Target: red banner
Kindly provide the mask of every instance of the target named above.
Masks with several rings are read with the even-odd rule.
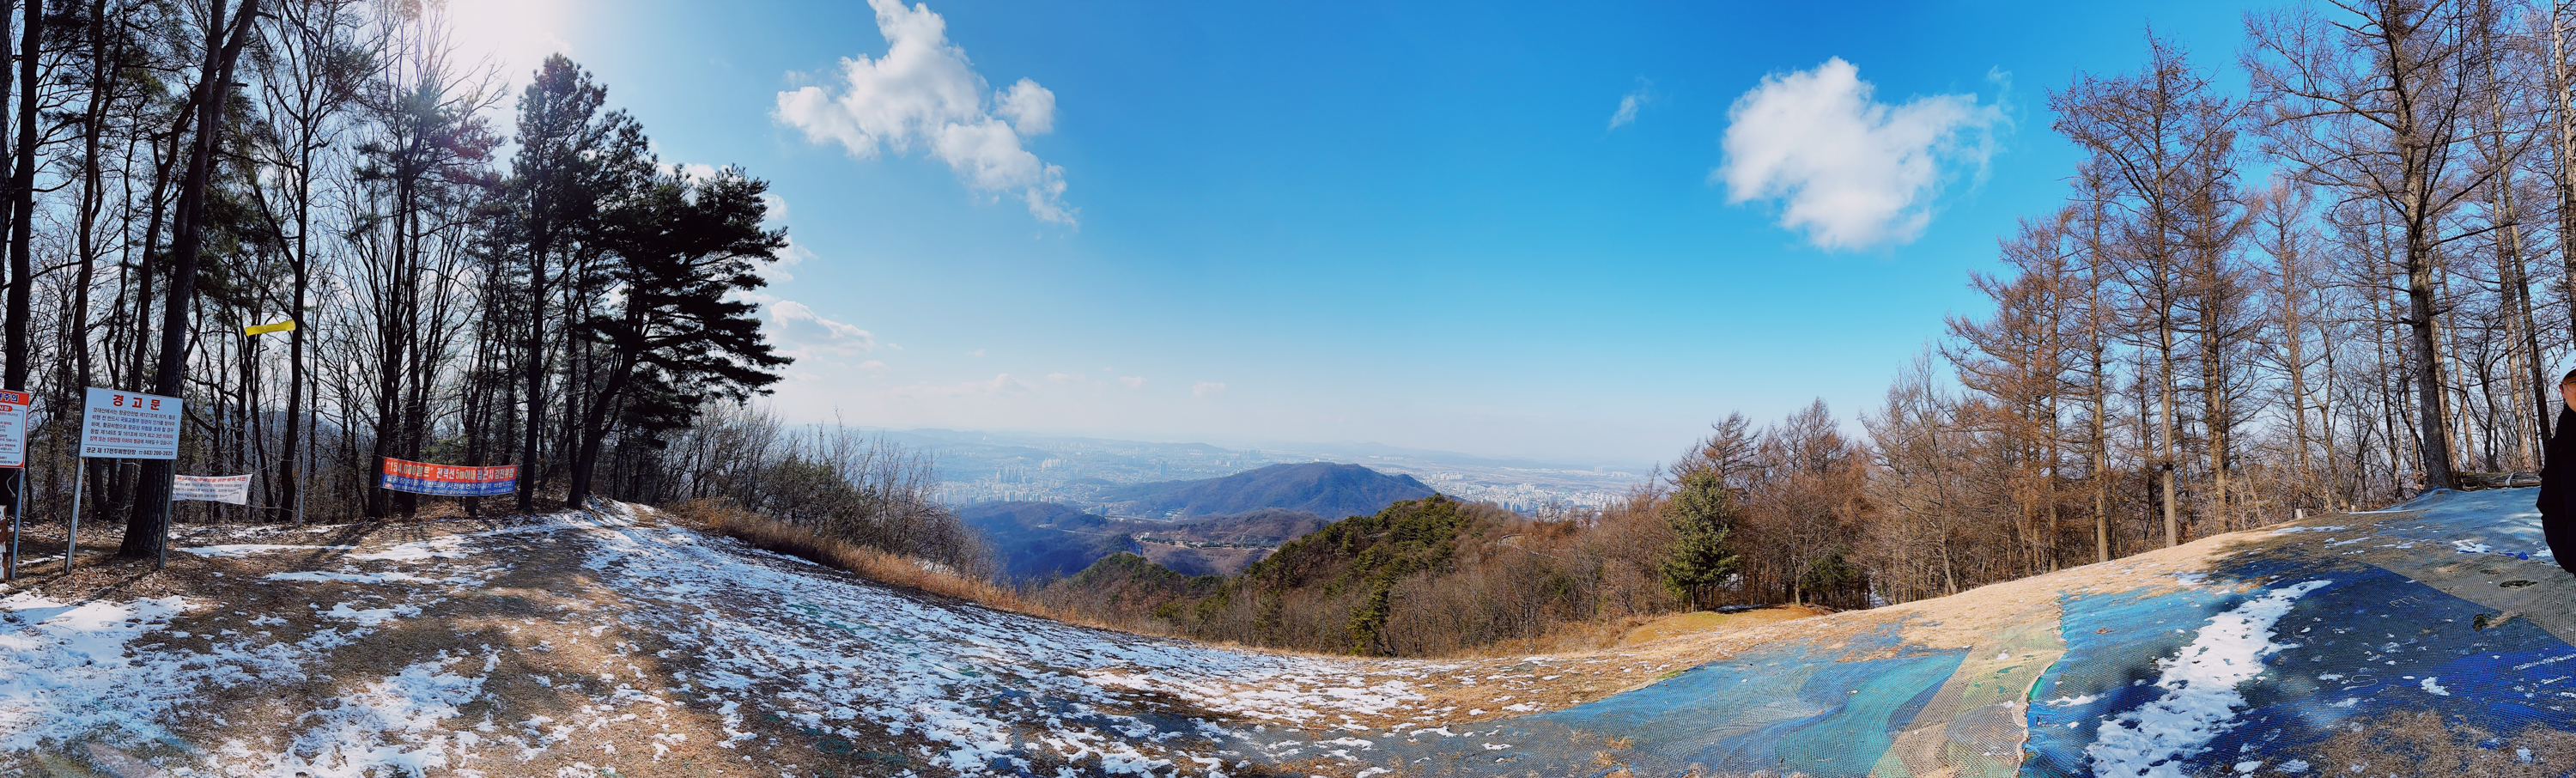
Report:
[[[480,467],[441,465],[388,458],[383,459],[382,489],[443,496],[492,496],[512,494],[515,490],[516,466]]]

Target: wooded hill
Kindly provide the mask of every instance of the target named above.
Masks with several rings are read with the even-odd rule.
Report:
[[[979,534],[1003,575],[1016,582],[1045,582],[1077,573],[1103,558],[1118,553],[1136,554],[1185,575],[1238,573],[1282,543],[1322,528],[1329,522],[1308,512],[1266,508],[1234,515],[1206,516],[1174,521],[1107,518],[1055,503],[1011,502],[979,504],[957,510],[958,518]]]
[[[1114,554],[1040,592],[1040,599],[1057,608],[1130,629],[1309,651],[1402,656],[1445,655],[1510,641],[1532,644],[1564,629],[1580,629],[1668,611],[1678,602],[1661,582],[1658,566],[1674,536],[1649,512],[1621,511],[1587,523],[1534,520],[1489,504],[1465,503],[1437,495],[1395,503],[1376,514],[1346,518],[1286,543],[1236,576],[1185,576],[1134,554]]]
[[[1273,465],[1217,478],[1148,483],[1107,489],[1092,499],[1109,515],[1178,519],[1193,516],[1237,514],[1265,508],[1299,511],[1329,518],[1373,514],[1397,501],[1430,497],[1435,491],[1408,475],[1388,475],[1356,464],[1315,463]]]
[[[1065,505],[1036,502],[987,503],[959,508],[958,517],[980,534],[1005,575],[1017,581],[1045,581],[1071,575],[1114,553],[1136,554],[1185,575],[1238,573],[1281,544],[1329,524],[1325,516],[1368,515],[1400,500],[1432,495],[1432,491],[1409,476],[1391,476],[1354,464],[1308,463],[1275,465],[1217,478],[1139,484],[1108,490],[1101,496],[1113,518]],[[1319,515],[1316,509],[1352,511]]]

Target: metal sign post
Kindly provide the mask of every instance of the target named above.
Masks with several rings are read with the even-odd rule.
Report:
[[[86,457],[77,458],[75,488],[68,522],[67,543],[67,551],[64,566],[65,574],[71,571],[73,558],[76,554],[77,536],[85,478]]]
[[[84,474],[87,457],[176,460],[183,402],[178,398],[90,387],[85,391],[80,455]],[[79,491],[76,486],[74,509],[65,563],[66,572],[70,571],[77,542]],[[162,553],[154,568],[161,569],[166,563],[170,518],[165,510],[163,521]]]

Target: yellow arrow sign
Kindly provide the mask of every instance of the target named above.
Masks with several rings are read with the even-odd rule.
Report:
[[[243,329],[246,336],[255,336],[272,332],[288,331],[297,329],[297,324],[294,320],[261,325],[248,326]]]

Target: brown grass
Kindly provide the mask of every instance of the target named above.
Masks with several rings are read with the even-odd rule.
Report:
[[[719,499],[700,499],[661,511],[662,515],[682,524],[727,535],[753,547],[803,559],[891,586],[965,601],[985,607],[1100,630],[1172,639],[1172,634],[1126,627],[1034,600],[1016,590],[985,579],[961,574],[922,560],[832,538],[803,527],[778,521]],[[1204,645],[1293,656],[1334,657],[1338,655],[1270,647],[1251,646],[1228,640],[1197,640]]]
[[[1673,637],[1717,630],[1729,630],[1829,614],[1835,611],[1815,606],[1801,605],[1781,605],[1729,614],[1706,611],[1675,614],[1649,621],[1626,632],[1615,642],[1619,648]]]
[[[666,511],[669,515],[732,537],[756,548],[801,558],[885,584],[974,602],[1001,610],[1060,620],[1064,618],[1008,588],[980,578],[965,575],[936,564],[829,537],[808,528],[779,521],[721,500],[699,499]]]
[[[2308,760],[2319,774],[2351,778],[2411,778],[2415,776],[2466,776],[2474,778],[2557,778],[2576,762],[2576,734],[2536,724],[2507,737],[2430,711],[2394,714],[2375,720],[2350,724],[2339,734],[2317,745]]]

